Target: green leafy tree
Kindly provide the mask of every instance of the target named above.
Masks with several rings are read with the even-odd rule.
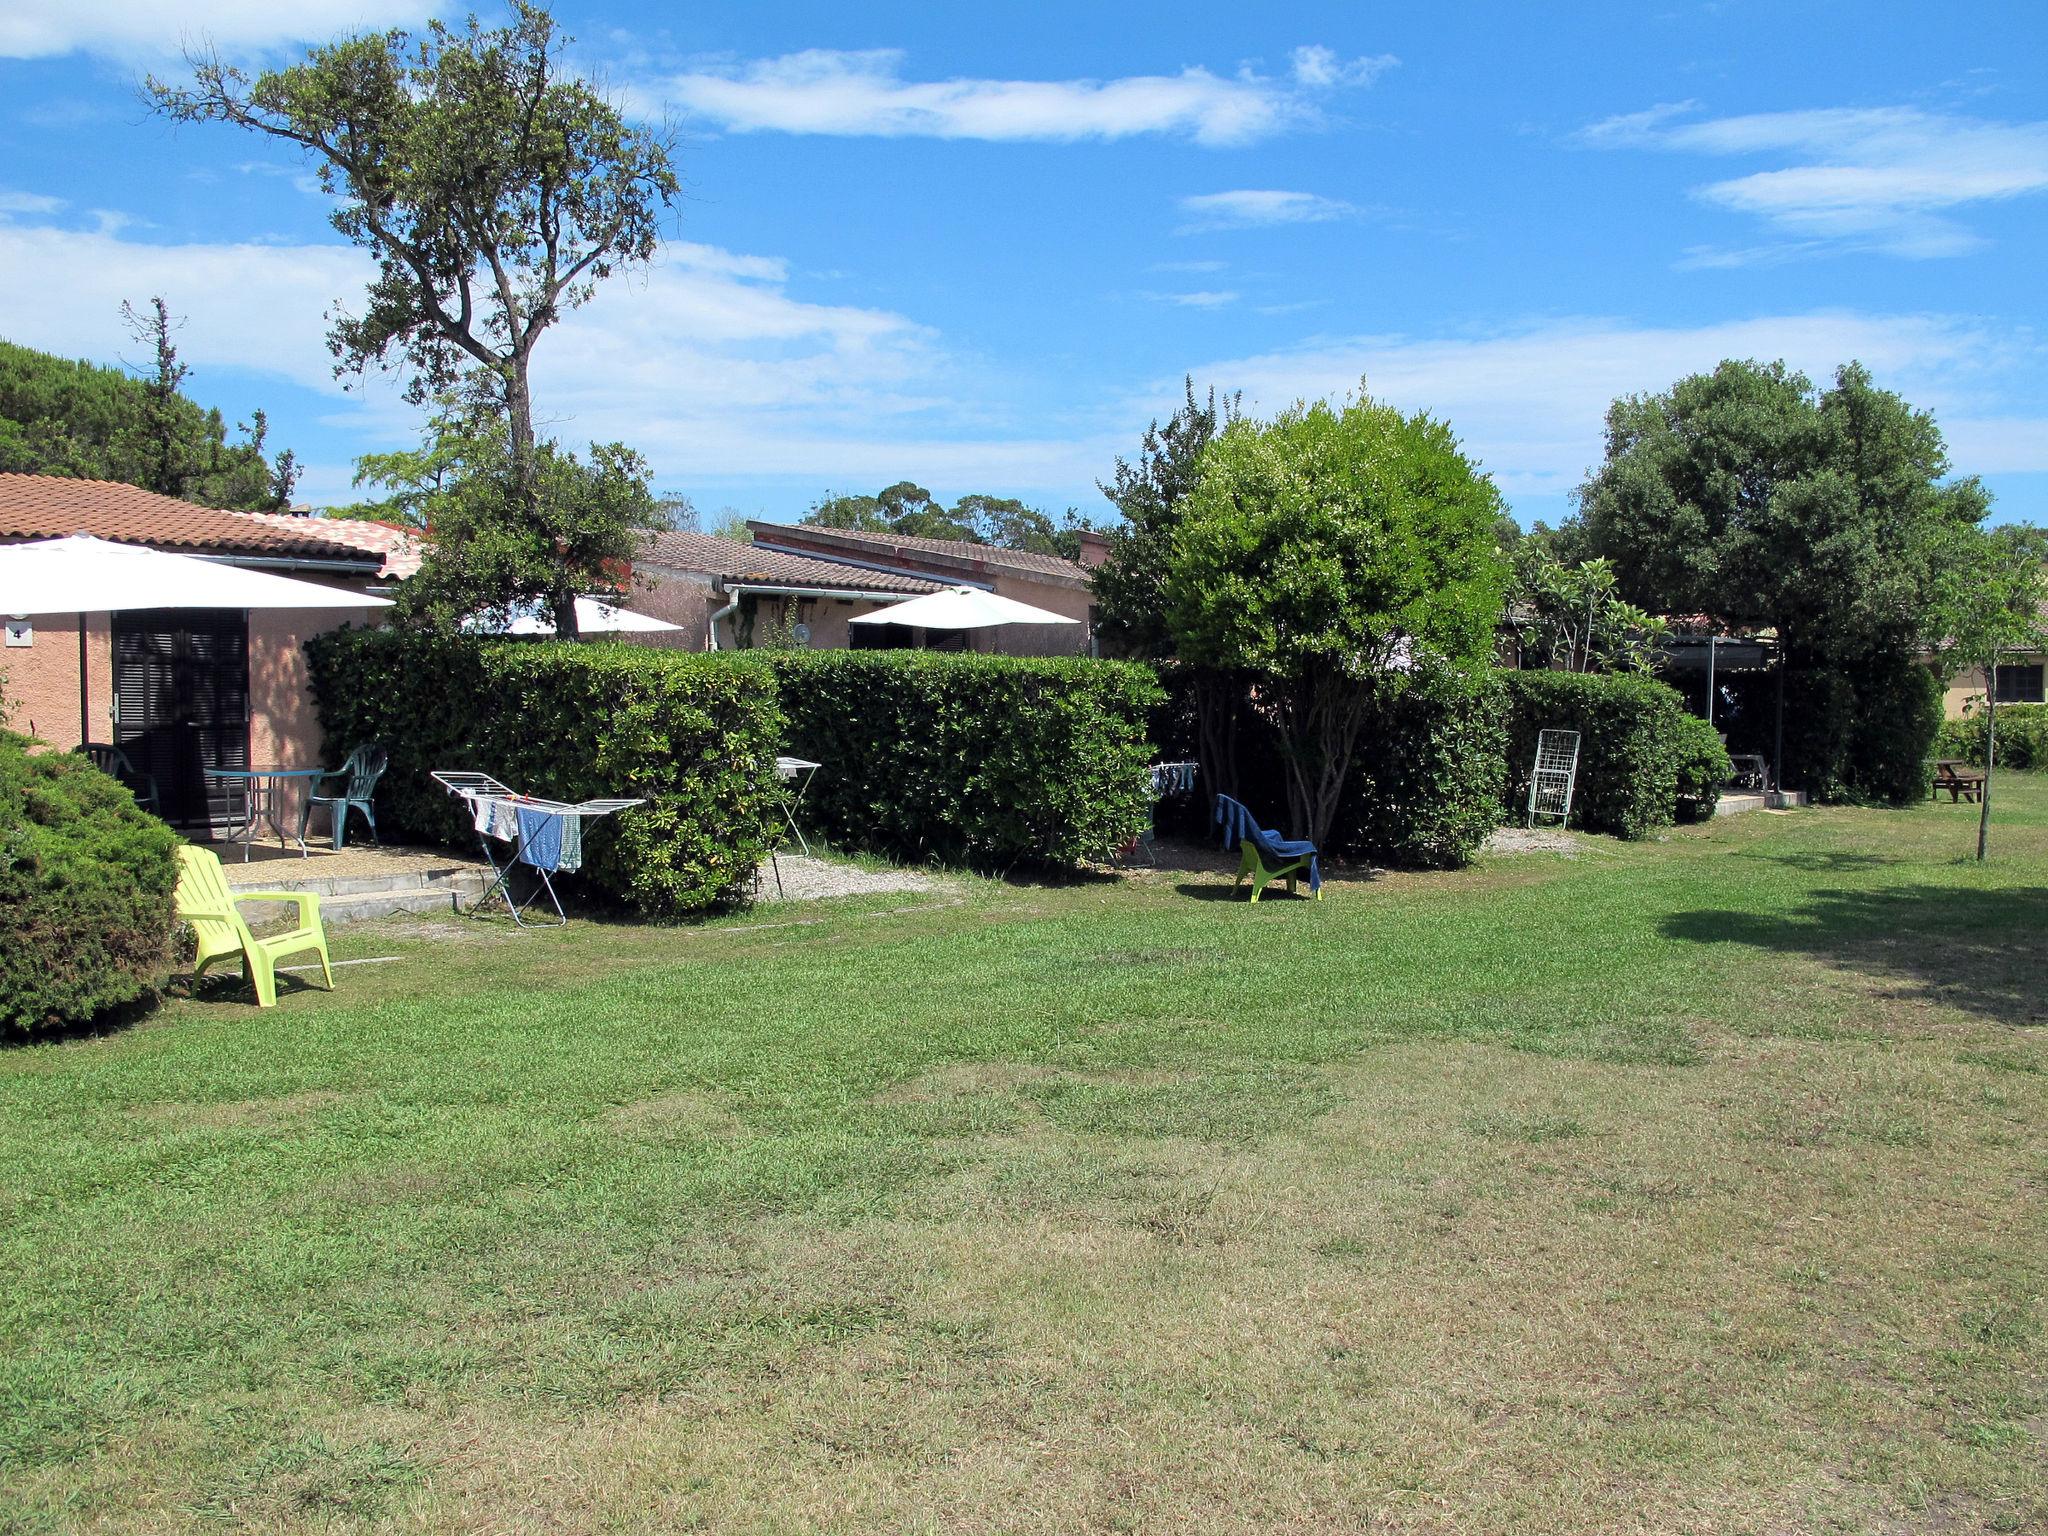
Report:
[[[1530,539],[1519,543],[1508,553],[1513,575],[1509,588],[1508,614],[1520,626],[1522,664],[1559,670],[1649,673],[1655,669],[1669,624],[1620,598],[1612,563],[1598,559],[1568,565],[1553,557],[1545,541]]]
[[[1176,653],[1196,666],[1254,674],[1256,697],[1282,741],[1292,822],[1312,841],[1327,840],[1362,724],[1374,697],[1395,694],[1411,668],[1438,660],[1460,669],[1480,669],[1489,658],[1506,575],[1494,532],[1501,505],[1496,488],[1461,451],[1447,425],[1358,398],[1338,411],[1322,403],[1288,410],[1270,423],[1233,419],[1203,451],[1198,482],[1183,503],[1163,587]]]
[[[381,366],[405,374],[409,398],[420,404],[470,375],[494,400],[506,439],[505,471],[471,501],[471,510],[501,507],[507,542],[518,545],[560,517],[540,504],[544,482],[563,460],[537,438],[530,372],[540,337],[613,271],[650,260],[658,244],[660,215],[680,192],[667,136],[629,126],[615,107],[562,65],[566,39],[540,5],[515,0],[509,27],[485,29],[474,16],[459,30],[434,20],[419,38],[400,31],[355,35],[311,51],[301,63],[251,76],[209,53],[188,57],[192,79],[181,86],[151,78],[147,88],[158,111],[179,123],[227,122],[299,148],[311,158],[323,189],[337,202],[330,223],[375,258],[378,271],[360,313],[338,312],[328,338],[343,377]],[[559,633],[576,634],[572,605],[553,614]],[[564,579],[551,585],[572,595],[578,583]]]
[[[980,493],[967,494],[949,509],[922,486],[904,480],[871,495],[828,495],[813,506],[802,521],[813,526],[937,539],[1077,558],[1079,550],[1078,531],[1086,526],[1070,507],[1062,523],[1019,500]]]
[[[1851,744],[1870,727],[1859,718],[1897,707],[1895,682],[1911,664],[1955,530],[1980,522],[1989,502],[1976,480],[1949,482],[1946,451],[1933,417],[1874,385],[1860,364],[1845,365],[1825,392],[1782,365],[1732,361],[1680,381],[1667,393],[1618,399],[1608,413],[1606,460],[1580,490],[1580,522],[1569,537],[1586,552],[1612,561],[1622,597],[1654,612],[1709,612],[1728,622],[1775,628],[1781,649],[1777,759],[1819,793],[1868,793],[1899,800],[1914,792],[1898,773],[1875,774],[1855,759]],[[1789,673],[1809,696],[1836,702],[1806,707],[1795,761],[1785,762],[1783,688]]]
[[[1091,576],[1097,607],[1096,633],[1106,649],[1125,655],[1158,659],[1171,654],[1172,632],[1167,613],[1165,579],[1184,502],[1198,481],[1202,454],[1216,433],[1238,417],[1240,397],[1232,393],[1219,399],[1213,386],[1199,402],[1189,375],[1184,380],[1185,402],[1164,425],[1155,420],[1146,429],[1135,463],[1118,457],[1111,482],[1099,487],[1122,515],[1121,525],[1110,529],[1107,555]]]
[[[492,431],[461,436],[459,429],[421,455],[422,461],[446,457],[442,490],[421,495],[416,506],[430,555],[399,593],[399,618],[408,622],[451,628],[474,616],[501,620],[530,607],[553,617],[558,636],[575,639],[574,600],[590,591],[622,591],[631,582],[631,562],[641,532],[656,525],[658,514],[644,459],[620,444],[593,445],[584,460],[546,440],[536,446],[530,471],[540,493],[529,504],[523,496],[522,474],[502,436]]]
[[[2048,530],[2026,525],[2008,525],[1988,530],[1956,530],[1935,601],[1935,631],[1944,642],[1941,655],[1952,665],[1980,668],[1986,681],[1985,779],[1980,804],[1976,857],[1981,863],[1987,856],[1997,754],[1997,708],[1996,671],[2004,655],[2048,650]]]
[[[140,313],[125,304],[122,312],[136,323],[152,354],[144,377],[0,342],[0,471],[105,480],[133,484],[203,505],[236,510],[275,510],[288,507],[299,470],[290,450],[269,459],[267,416],[256,410],[241,442],[231,442],[221,413],[203,408],[182,393],[190,370],[178,360],[173,339],[177,324],[160,297]]]

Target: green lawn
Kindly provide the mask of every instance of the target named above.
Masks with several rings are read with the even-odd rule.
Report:
[[[2048,1529],[2048,779],[2008,779],[1991,865],[1971,863],[1972,807],[1747,815],[1640,844],[1494,859],[1464,873],[1332,882],[1325,901],[1226,902],[1219,878],[1167,874],[1050,888],[961,881],[947,893],[756,913],[681,931],[580,922],[548,936],[452,921],[345,929],[337,956],[392,957],[262,1014],[222,989],[115,1036],[0,1052],[0,1529],[525,1531],[1952,1531]]]

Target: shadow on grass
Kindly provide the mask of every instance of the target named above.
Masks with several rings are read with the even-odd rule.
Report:
[[[1759,860],[1802,871],[1818,873],[1844,873],[1881,868],[1905,862],[1899,856],[1850,852],[1798,851],[1772,853],[1756,851],[1748,851],[1738,856]]]
[[[1203,883],[1183,882],[1175,886],[1177,893],[1194,900],[1220,902],[1233,901],[1248,903],[1249,886],[1235,886],[1220,881]],[[1272,886],[1263,891],[1260,896],[1261,903],[1269,901],[1307,901],[1312,899],[1306,888],[1291,894],[1282,886]]]
[[[1661,926],[1668,937],[1701,943],[1742,944],[1783,953],[1806,954],[1833,966],[1898,983],[1900,996],[1968,1011],[2008,1025],[2048,1025],[2048,955],[2041,938],[2048,929],[2048,888],[2033,887],[1983,891],[1931,886],[1906,886],[1875,890],[1824,890],[1811,893],[1803,907],[1783,917],[1742,911],[1696,911],[1671,914]]]

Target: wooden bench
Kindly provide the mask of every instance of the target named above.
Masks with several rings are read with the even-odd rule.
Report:
[[[1951,794],[1952,803],[1967,801],[1975,803],[1981,800],[1985,778],[1984,774],[1962,760],[1937,760],[1929,798],[1936,798],[1944,788]]]

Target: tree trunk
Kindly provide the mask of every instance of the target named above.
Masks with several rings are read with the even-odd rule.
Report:
[[[516,492],[521,501],[528,525],[540,531],[546,528],[539,503],[537,451],[526,355],[517,351],[505,360],[502,380]],[[548,598],[557,639],[580,640],[581,636],[574,605],[574,592],[560,586]]]
[[[1219,793],[1237,798],[1236,740],[1243,682],[1233,674],[1205,672],[1198,675],[1193,688],[1198,736],[1197,756],[1203,781],[1212,799]]]
[[[1306,697],[1296,692],[1280,715],[1287,767],[1291,828],[1282,830],[1322,846],[1326,843],[1341,801],[1369,696],[1365,685],[1329,671],[1306,683]]]
[[[1977,862],[1986,860],[1996,751],[1996,720],[1997,664],[1995,651],[1986,670],[1987,731],[1985,773],[1980,793],[1980,809],[1976,855]]]

